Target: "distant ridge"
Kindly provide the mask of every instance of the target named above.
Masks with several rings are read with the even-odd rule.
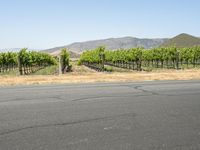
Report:
[[[3,48],[5,49],[0,49],[0,52],[18,52],[22,49],[24,48]],[[42,50],[36,49],[29,49],[28,47],[28,50],[33,51],[40,51]]]
[[[20,51],[21,48],[6,48],[4,49],[0,49],[0,52],[9,52],[7,51],[12,52],[16,52]]]
[[[70,56],[70,58],[79,58],[80,56],[80,54],[70,51],[69,50]],[[59,55],[61,51],[59,50],[56,51],[48,53],[53,56],[58,56]],[[43,52],[44,52],[44,51],[43,50]]]
[[[121,48],[125,49],[137,47],[143,47],[147,49],[158,47],[169,47],[173,46],[180,47],[191,47],[196,45],[200,45],[200,37],[196,37],[185,33],[181,33],[183,34],[178,35],[171,39],[167,38],[148,39],[146,38],[142,39],[133,37],[111,38],[107,39],[97,40],[82,42],[76,42],[69,45],[52,48],[51,49],[41,50],[39,51],[49,53],[53,55],[57,55],[59,54],[61,49],[63,48],[67,48],[69,50],[71,57],[75,58],[79,57],[82,52],[86,50],[94,49],[100,46],[104,46],[108,49],[110,50],[121,49]],[[9,51],[16,52],[20,50],[22,48],[12,48],[8,49],[0,49],[0,52],[4,52]],[[34,49],[37,51],[39,50]]]
[[[185,33],[181,33],[183,34],[178,35],[162,44],[161,47],[169,47],[173,46],[180,47],[191,47],[200,45],[200,38],[198,37],[193,36]]]
[[[167,38],[149,39],[142,39],[131,37],[125,37],[121,38],[113,38],[98,40],[83,42],[79,42],[73,43],[69,45],[63,46],[45,50],[43,51],[46,52],[51,53],[59,50],[63,48],[66,48],[76,53],[80,53],[86,50],[94,49],[100,46],[104,46],[108,49],[111,50],[123,48],[124,48],[143,47],[148,49],[151,48],[157,47],[159,46],[168,40]]]

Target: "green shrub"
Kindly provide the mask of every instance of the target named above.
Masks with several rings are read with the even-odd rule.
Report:
[[[104,69],[104,70],[108,72],[112,72],[113,71],[113,67],[109,66],[105,66]]]

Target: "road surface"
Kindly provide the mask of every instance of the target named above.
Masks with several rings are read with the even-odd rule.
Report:
[[[155,82],[121,83],[99,83],[91,84],[59,85],[27,86],[11,87],[4,87],[0,88],[0,150],[200,150],[200,81],[157,81]]]

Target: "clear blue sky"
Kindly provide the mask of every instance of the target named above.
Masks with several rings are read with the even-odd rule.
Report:
[[[0,0],[0,48],[19,48],[24,47],[40,49],[50,48],[52,47],[66,45],[72,42],[99,39],[113,37],[117,37],[130,36],[142,38],[149,38],[172,37],[180,33],[188,33],[196,36],[200,36],[200,0]]]

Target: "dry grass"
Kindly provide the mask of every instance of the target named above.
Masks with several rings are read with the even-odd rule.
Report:
[[[193,69],[189,70],[159,70],[151,72],[126,72],[116,73],[118,72],[112,73],[108,73],[88,72],[84,72],[78,73],[79,72],[69,73],[68,74],[59,76],[53,75],[49,75],[41,76],[43,75],[27,76],[0,76],[0,86],[15,85],[19,85],[40,84],[44,84],[65,83],[81,83],[102,82],[118,82],[143,81],[147,81],[152,80],[150,81],[157,80],[196,80],[200,79],[200,70],[198,69]]]

